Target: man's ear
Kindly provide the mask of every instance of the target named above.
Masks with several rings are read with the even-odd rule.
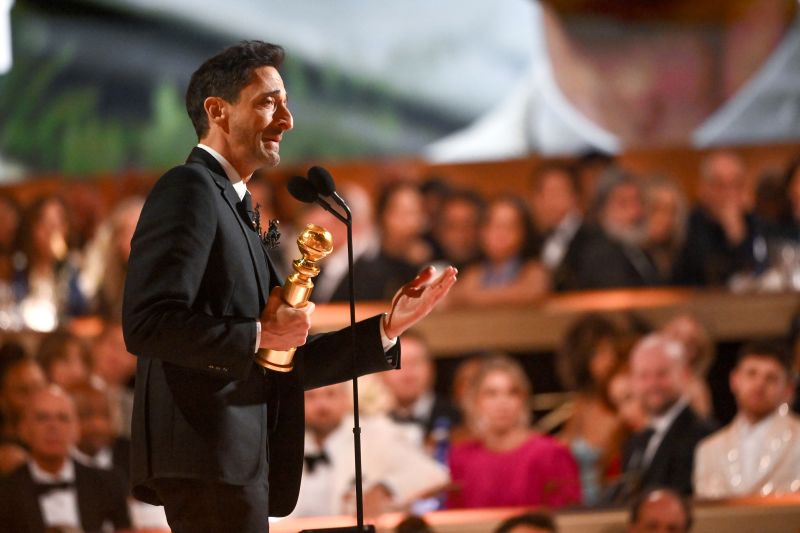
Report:
[[[213,124],[217,125],[227,132],[227,117],[228,119],[226,102],[221,97],[211,96],[204,99],[204,108],[208,119],[209,125]]]

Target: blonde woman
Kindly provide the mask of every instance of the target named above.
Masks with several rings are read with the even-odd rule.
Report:
[[[558,507],[578,503],[580,499],[580,485],[578,467],[568,449],[553,438],[533,432],[530,427],[529,401],[531,389],[528,379],[520,365],[507,356],[497,355],[488,358],[482,362],[467,392],[467,421],[475,438],[453,445],[450,460],[451,475],[455,488],[448,500],[448,508],[463,508],[543,505]]]

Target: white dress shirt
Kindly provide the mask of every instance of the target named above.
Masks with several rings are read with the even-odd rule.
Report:
[[[49,473],[39,467],[35,461],[29,461],[28,466],[32,478],[35,483],[49,484],[66,482],[74,485],[70,488],[53,490],[39,497],[39,504],[45,527],[62,526],[68,527],[81,528],[78,506],[77,490],[74,486],[75,480],[75,469],[72,460],[66,460],[60,471],[55,474]]]
[[[682,397],[662,415],[652,419],[649,425],[654,431],[644,452],[642,465],[645,467],[649,465],[656,453],[665,435],[675,420],[689,403],[687,397]]]

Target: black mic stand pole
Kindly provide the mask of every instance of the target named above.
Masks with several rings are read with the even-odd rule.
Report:
[[[353,241],[352,228],[352,213],[347,205],[337,194],[334,198],[346,213],[346,218],[336,211],[322,198],[318,198],[318,203],[336,218],[345,224],[347,229],[348,279],[348,284],[351,336],[353,370],[352,391],[353,389],[354,441],[356,511],[357,524],[356,528],[346,527],[305,530],[300,533],[375,533],[375,528],[371,525],[364,526],[363,505],[363,489],[361,455],[361,431],[359,414],[358,381],[356,373],[357,363],[357,340],[355,328],[356,319],[355,310]]]

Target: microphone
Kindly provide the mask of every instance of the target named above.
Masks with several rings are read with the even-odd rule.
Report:
[[[308,178],[320,196],[330,197],[350,215],[350,210],[343,198],[336,192],[336,187],[332,176],[329,171],[322,167],[318,166],[312,166],[308,172]]]
[[[287,185],[287,189],[294,198],[304,203],[317,203],[340,221],[346,222],[346,219],[327,202],[322,196],[318,194],[317,190],[313,184],[306,178],[299,176],[293,176],[289,181]]]

